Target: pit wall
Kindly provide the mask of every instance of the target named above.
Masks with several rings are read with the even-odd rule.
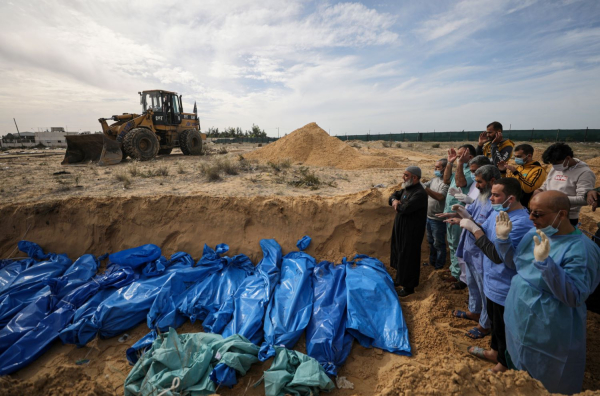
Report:
[[[6,205],[0,208],[0,258],[7,258],[22,238],[40,244],[45,251],[68,254],[72,260],[86,253],[103,254],[150,243],[158,245],[167,257],[178,251],[184,251],[199,259],[205,243],[213,247],[220,242],[230,245],[229,255],[244,253],[256,264],[263,256],[258,242],[264,238],[275,238],[286,252],[296,250],[296,241],[305,234],[314,240],[306,251],[318,260],[325,259],[338,262],[345,256],[350,258],[357,253],[370,255],[389,263],[390,239],[394,215],[386,200],[393,189],[382,190],[372,189],[354,194],[335,197],[246,197],[174,196],[119,198],[77,198],[33,204]],[[24,256],[17,251],[12,257]]]

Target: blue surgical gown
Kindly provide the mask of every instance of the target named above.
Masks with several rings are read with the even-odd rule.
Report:
[[[460,239],[458,247],[456,252],[456,256],[461,258],[466,262],[470,262],[481,275],[483,272],[483,262],[484,254],[475,243],[475,238],[472,233],[463,229]],[[495,217],[493,208],[489,199],[484,202],[477,199],[473,203],[466,206],[466,210],[472,217],[474,222],[481,225],[491,216]]]
[[[518,369],[527,371],[532,377],[541,381],[551,393],[571,394],[580,392],[583,384],[586,356],[586,323],[587,313],[585,301],[599,283],[600,249],[587,237],[576,229],[572,234],[549,237],[551,248],[549,257],[542,262],[537,262],[533,256],[535,229],[525,235],[515,251],[509,239],[505,241],[496,239],[495,244],[498,251],[505,261],[516,267],[517,275],[513,277],[510,289],[506,301],[504,318],[505,322],[507,348],[513,363]]]
[[[511,284],[511,280],[516,273],[515,268],[508,265],[503,259],[503,264],[494,264],[486,255],[483,262],[484,290],[485,296],[495,303],[500,305],[505,306],[505,300]],[[517,247],[522,238],[534,227],[533,222],[529,219],[529,215],[526,209],[519,209],[507,213],[512,223],[512,229],[509,236],[509,240],[513,243],[513,247]],[[490,216],[482,226],[484,232],[490,241],[496,240],[496,218],[499,213],[497,212]]]

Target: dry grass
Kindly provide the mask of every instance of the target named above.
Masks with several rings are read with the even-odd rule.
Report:
[[[236,164],[232,163],[229,159],[221,159],[223,160],[218,160],[215,165],[221,171],[228,175],[235,175],[239,174],[239,170]]]
[[[163,165],[164,166],[159,166],[154,172],[154,176],[162,176],[164,177],[169,175],[169,171],[168,167]]]
[[[222,179],[220,173],[220,168],[217,166],[212,164],[204,163],[200,165],[200,172],[205,178],[206,176],[207,181],[212,182],[218,181]]]
[[[325,182],[319,178],[316,174],[307,167],[301,167],[298,169],[299,175],[295,179],[288,182],[288,184],[295,187],[306,188],[313,190],[318,189],[323,186],[336,187],[338,186],[333,181],[329,182]]]
[[[118,182],[122,182],[124,188],[129,188],[131,185],[131,181],[132,183],[130,176],[125,172],[122,171],[120,172],[115,173],[115,178]]]
[[[267,165],[276,173],[277,173],[283,170],[291,168],[292,164],[291,160],[289,159],[285,159],[277,162],[270,162],[272,161],[267,162]]]
[[[128,171],[131,176],[134,177],[140,176],[141,170],[139,169],[138,164],[137,162],[134,162],[128,167]]]

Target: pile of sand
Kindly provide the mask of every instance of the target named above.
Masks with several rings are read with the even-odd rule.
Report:
[[[327,132],[322,129],[315,123],[310,123],[275,142],[246,155],[245,158],[258,160],[264,162],[276,162],[288,159],[295,163],[301,163],[305,165],[332,167],[348,170],[371,168],[398,168],[399,164],[390,159],[381,157],[361,154],[354,148],[349,146],[336,137],[329,136]]]
[[[590,166],[600,166],[600,157],[594,157],[596,158],[589,159],[584,161],[584,162]]]

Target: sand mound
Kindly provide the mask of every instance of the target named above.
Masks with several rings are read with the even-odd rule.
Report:
[[[269,161],[274,162],[289,159],[294,162],[315,166],[334,167],[348,170],[370,168],[398,168],[399,164],[387,158],[361,154],[354,148],[349,146],[336,137],[332,137],[315,123],[310,123],[279,140],[244,156],[248,158],[265,162]]]
[[[600,166],[600,157],[597,157],[583,161],[587,164],[591,166]]]

